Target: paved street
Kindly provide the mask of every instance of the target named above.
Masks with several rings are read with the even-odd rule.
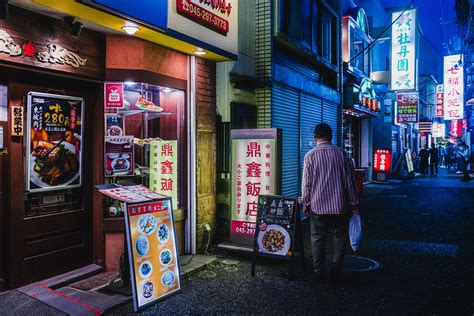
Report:
[[[237,265],[216,263],[206,271],[184,280],[181,293],[145,310],[144,314],[269,313],[285,314],[292,313],[315,314],[407,314],[430,315],[435,314],[470,315],[474,312],[473,261],[474,183],[461,183],[459,175],[441,175],[437,178],[418,178],[403,182],[396,182],[389,185],[366,185],[361,211],[364,221],[364,243],[358,255],[376,260],[383,265],[380,270],[369,272],[345,272],[340,284],[315,284],[308,273],[300,272],[295,281],[288,281],[285,275],[286,264],[282,262],[261,262],[258,268],[258,277],[250,277],[250,261],[244,257],[231,257],[240,261]],[[132,313],[132,305],[128,304],[113,310],[111,314]]]

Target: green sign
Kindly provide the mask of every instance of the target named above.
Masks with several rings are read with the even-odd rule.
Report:
[[[178,193],[178,144],[177,140],[171,140],[169,141],[153,141],[150,146],[150,189],[157,193],[172,197],[173,208],[178,209],[177,199]]]

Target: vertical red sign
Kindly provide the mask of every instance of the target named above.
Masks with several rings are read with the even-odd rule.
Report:
[[[374,152],[374,171],[377,172],[386,173],[390,173],[391,167],[391,157],[392,157],[390,149],[375,149]]]
[[[104,85],[104,92],[105,98],[104,103],[106,108],[111,108],[122,109],[124,106],[124,90],[123,83],[111,82],[106,82]]]
[[[444,89],[442,84],[436,86],[436,117],[444,117],[444,96],[443,89]]]
[[[452,120],[451,123],[451,127],[450,131],[451,137],[456,138],[457,138],[462,136],[462,120]]]

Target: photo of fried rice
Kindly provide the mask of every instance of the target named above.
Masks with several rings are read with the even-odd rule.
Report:
[[[262,241],[263,246],[270,252],[277,252],[282,250],[285,244],[285,237],[281,231],[274,229],[270,229],[265,232]]]

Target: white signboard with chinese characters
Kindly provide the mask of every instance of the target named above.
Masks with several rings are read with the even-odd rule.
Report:
[[[279,193],[280,189],[279,177],[278,136],[278,130],[273,129],[254,130],[231,130],[232,157],[231,170],[232,175],[231,212],[231,225],[230,230],[232,242],[238,241],[251,245],[255,234],[257,212],[258,210],[258,197],[261,195],[274,195]]]
[[[150,146],[150,189],[158,193],[171,197],[174,208],[178,208],[177,200],[178,194],[178,144],[177,140],[168,140],[163,142],[153,141]]]
[[[440,137],[444,138],[446,133],[446,125],[443,123],[433,123],[433,137],[437,138]]]
[[[444,56],[444,120],[450,120],[463,119],[464,101],[464,80],[462,63],[463,55],[457,54],[458,55]]]
[[[416,90],[416,44],[417,38],[416,34],[417,26],[417,12],[415,8],[404,12],[393,12],[392,17],[391,50],[391,91],[404,90]]]

